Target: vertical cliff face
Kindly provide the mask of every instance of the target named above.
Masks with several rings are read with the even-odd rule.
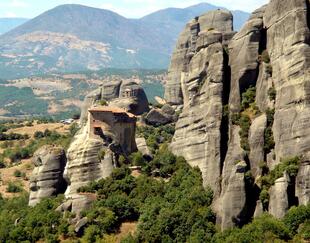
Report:
[[[204,68],[202,63],[196,63],[203,60],[199,60],[196,56],[192,62],[192,58],[201,51],[203,51],[198,55],[203,55],[202,53],[209,46],[217,43],[221,45],[221,43],[226,41],[231,38],[234,33],[233,30],[233,17],[230,12],[221,10],[212,11],[193,20],[189,23],[183,31],[180,36],[173,54],[168,74],[168,80],[165,89],[165,98],[167,102],[173,105],[183,105],[184,103],[188,103],[189,87],[181,87],[185,83],[189,83],[193,77],[187,75],[192,73],[193,69],[197,69],[195,75],[199,75],[199,72],[202,72]]]
[[[165,98],[169,104],[184,108],[177,123],[171,148],[174,153],[184,156],[190,164],[201,169],[205,186],[210,186],[215,192],[214,208],[217,213],[217,220],[223,229],[246,223],[252,216],[261,214],[262,208],[277,217],[282,217],[291,205],[309,203],[309,175],[310,128],[309,55],[309,21],[310,11],[309,2],[305,0],[271,0],[269,4],[255,11],[239,33],[232,32],[232,18],[229,12],[219,10],[208,13],[191,21],[182,33],[173,54],[166,86]],[[300,156],[298,174],[285,175],[281,178],[274,178],[273,184],[268,186],[264,185],[264,179],[285,158]]]
[[[225,79],[225,67],[227,60],[223,44],[226,40],[227,36],[232,33],[232,17],[231,13],[219,10],[204,15],[194,20],[186,26],[185,32],[189,33],[185,52],[186,54],[182,64],[182,70],[179,74],[179,81],[182,92],[183,111],[176,125],[176,132],[171,145],[172,150],[179,155],[183,155],[192,166],[198,166],[203,173],[204,182],[211,186],[217,193],[219,189],[221,166],[221,132],[224,90],[229,81]],[[176,76],[171,76],[167,83],[168,87],[166,94],[175,92],[171,86],[176,80]],[[184,45],[180,45],[175,52],[172,61],[175,57],[181,59],[179,52],[184,49]],[[172,72],[176,72],[173,61],[172,62]]]
[[[273,0],[269,4],[264,16],[264,24],[267,29],[267,48],[269,52],[273,73],[273,80],[277,95],[276,100],[276,109],[274,123],[274,136],[276,144],[275,149],[277,163],[283,157],[289,156],[293,154],[301,154],[306,155],[310,148],[310,107],[309,103],[310,97],[310,76],[309,72],[310,68],[309,23],[309,2],[304,0],[297,0],[293,1],[287,0],[281,2]]]

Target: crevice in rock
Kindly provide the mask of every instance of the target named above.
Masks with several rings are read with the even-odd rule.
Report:
[[[261,37],[260,35],[259,50],[259,54],[262,54],[263,51],[267,49],[267,30],[266,28],[262,28],[260,32]]]
[[[307,11],[307,25],[310,32],[310,2],[308,1],[306,1]],[[307,43],[309,46],[310,42],[310,36],[307,40]]]
[[[221,134],[220,151],[220,160],[221,175],[224,165],[224,163],[228,149],[229,133],[229,115],[228,106],[230,93],[231,73],[231,68],[229,65],[229,56],[225,50],[224,53],[224,67],[223,86],[222,101],[223,109],[223,113],[220,130]]]
[[[239,82],[239,87],[240,95],[245,92],[248,88],[252,87],[256,87],[256,84],[259,76],[260,68],[260,64],[258,59],[257,61],[258,63],[256,69],[248,70],[246,71],[242,77],[240,77]],[[267,30],[266,28],[262,28],[260,31],[259,44],[258,53],[260,56],[265,49],[266,51],[267,45]]]
[[[256,203],[259,198],[260,189],[259,188],[254,182],[254,178],[250,176],[247,175],[247,172],[245,175],[245,179],[246,201],[245,206],[242,210],[238,216],[238,221],[235,222],[237,227],[241,227],[251,222],[252,219],[256,208]]]
[[[290,177],[290,182],[287,189],[288,201],[289,208],[293,206],[298,206],[299,202],[298,204],[298,198],[296,196],[295,187],[296,181],[296,177]]]

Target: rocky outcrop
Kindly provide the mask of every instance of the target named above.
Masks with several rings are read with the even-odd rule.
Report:
[[[83,126],[84,125],[87,123],[88,115],[88,109],[93,105],[100,100],[101,100],[102,94],[102,88],[99,88],[93,91],[85,97],[83,104],[81,108],[80,124]]]
[[[114,106],[122,108],[131,113],[136,115],[140,115],[148,111],[149,111],[149,107],[148,100],[144,91],[142,87],[136,83],[132,81],[123,81],[120,87],[120,90],[119,97],[112,100],[111,102],[111,106]]]
[[[242,224],[245,220],[242,212],[246,205],[246,196],[245,173],[247,169],[247,164],[243,161],[234,165],[229,177],[227,179],[227,185],[222,192],[221,201],[221,207],[219,213],[218,220],[220,222],[222,229],[224,229],[238,225]]]
[[[176,130],[171,146],[172,152],[184,156],[190,164],[201,169],[205,187],[209,185],[213,189],[215,197],[213,207],[217,214],[217,220],[223,229],[246,223],[250,218],[262,214],[263,205],[259,200],[259,193],[262,188],[259,178],[273,169],[285,158],[303,155],[297,176],[279,178],[269,191],[270,195],[269,212],[280,219],[292,205],[309,203],[309,187],[310,135],[310,87],[309,83],[310,57],[309,2],[304,0],[272,0],[268,4],[255,11],[237,35],[232,31],[230,14],[225,11],[215,11],[196,18],[189,22],[181,34],[172,57],[165,93],[167,103],[183,110],[176,125]],[[250,107],[243,106],[242,101],[248,99],[246,91],[253,86],[256,93]],[[236,165],[244,160],[245,173],[236,173]]]
[[[89,182],[108,177],[112,172],[113,168],[118,167],[118,158],[120,154],[126,156],[137,150],[135,139],[135,117],[131,114],[127,115],[126,112],[116,108],[102,107],[95,107],[89,109],[88,120],[86,124],[76,135],[68,150],[67,154],[68,162],[64,174],[69,186],[66,191],[66,198],[74,197],[79,188],[88,184]],[[130,119],[126,117],[130,115]]]
[[[143,157],[148,158],[146,159],[152,158],[152,155],[147,145],[145,138],[141,137],[137,137],[136,139],[136,143],[137,145],[138,151],[142,153]]]
[[[241,97],[241,93],[245,91],[248,87],[256,85],[256,81],[258,76],[258,60],[259,52],[262,44],[263,14],[263,10],[258,10],[252,15],[250,19],[243,27],[233,38],[229,45],[229,64],[231,71],[231,85],[230,100],[229,104],[231,112],[240,112]]]
[[[104,145],[104,141],[99,137],[90,137],[88,131],[89,129],[87,125],[75,136],[74,140],[70,146],[67,153],[68,162],[64,174],[66,179],[68,183],[68,187],[66,191],[66,195],[68,198],[71,194],[75,194],[79,188],[86,185],[90,182],[103,178],[108,177],[111,173],[114,167],[114,163],[112,153],[111,151],[107,152],[103,160],[99,159],[99,151],[105,148]]]
[[[249,140],[250,151],[249,156],[250,166],[252,175],[256,178],[261,175],[261,171],[260,164],[265,161],[265,157],[264,144],[265,146],[264,136],[265,130],[267,126],[267,119],[265,114],[262,114],[262,115],[254,119],[250,128],[248,141]]]
[[[81,124],[85,124],[87,120],[88,110],[92,105],[101,103],[110,104],[110,106],[122,108],[131,113],[136,115],[140,115],[144,113],[149,111],[149,107],[148,100],[144,91],[142,87],[136,83],[132,81],[113,80],[107,83],[102,84],[99,88],[87,95],[83,103],[81,110]]]
[[[146,116],[145,119],[146,123],[147,123],[154,126],[166,125],[166,124],[174,122],[177,120],[177,116],[174,109],[169,105],[165,104],[161,109],[157,108],[153,108]]]
[[[225,54],[223,43],[223,31],[232,32],[232,15],[228,12],[219,10],[211,13],[213,22],[208,22],[210,18],[208,14],[198,18],[189,23],[186,27],[186,31],[188,34],[188,41],[185,46],[178,44],[174,56],[178,56],[180,51],[187,47],[186,51],[186,56],[183,61],[183,68],[180,74],[179,82],[182,88],[183,106],[183,111],[176,125],[176,132],[171,145],[171,148],[174,153],[184,156],[192,166],[197,166],[201,169],[205,185],[211,186],[213,190],[219,191],[219,179],[221,171],[221,136],[222,115],[223,107],[223,91],[227,81],[224,76]],[[169,77],[167,84],[166,98],[169,102],[169,97],[168,93],[172,92],[170,84],[176,81],[173,77]],[[179,42],[180,43],[184,37],[184,32]],[[173,63],[172,65],[172,71],[174,72]]]
[[[224,160],[223,166],[220,177],[221,178],[219,190],[215,195],[216,196],[214,205],[212,206],[217,213],[217,222],[221,227],[223,229],[231,227],[236,224],[242,224],[245,220],[242,211],[244,210],[246,199],[246,187],[244,179],[244,174],[247,168],[247,165],[244,161],[244,152],[240,146],[240,135],[239,137],[240,129],[238,126],[232,126],[230,132],[228,144],[228,148],[225,161]],[[231,197],[234,199],[227,199]]]
[[[64,169],[66,165],[66,157],[65,152],[62,148],[58,147],[50,146],[44,146],[34,153],[33,162],[35,166],[30,179],[30,190],[29,205],[34,206],[39,203],[41,199],[50,197],[62,193],[66,190],[66,183],[63,176]]]
[[[270,195],[269,204],[269,210],[268,210],[270,214],[277,218],[283,218],[289,208],[289,201],[287,192],[290,181],[290,180],[287,174],[284,175],[284,176],[276,180],[274,185],[270,188],[269,195]]]
[[[267,48],[269,52],[272,68],[274,84],[277,93],[276,102],[276,110],[274,122],[274,137],[276,145],[275,150],[277,163],[284,157],[304,154],[310,150],[310,106],[309,102],[310,98],[309,85],[310,52],[309,41],[310,34],[308,25],[309,11],[308,1],[300,0],[285,0],[280,2],[279,0],[274,0],[269,3],[264,16],[264,24],[267,29]]]
[[[172,105],[183,105],[184,97],[184,88],[182,88],[182,81],[188,70],[189,65],[188,65],[196,51],[199,51],[201,48],[217,42],[221,43],[222,39],[226,39],[232,36],[233,32],[233,16],[229,11],[217,10],[216,11],[212,11],[193,20],[189,23],[181,34],[178,40],[177,45],[172,56],[171,62],[168,74],[168,79],[165,88],[165,98],[168,103]]]

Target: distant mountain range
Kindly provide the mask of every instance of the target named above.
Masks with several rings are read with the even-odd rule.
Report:
[[[29,20],[25,18],[0,18],[0,35],[5,33],[25,23],[25,22]]]
[[[202,3],[185,9],[170,8],[158,11],[140,19],[128,19],[111,11],[78,5],[62,5],[50,10],[10,31],[0,36],[0,72],[5,78],[9,78],[55,72],[65,72],[102,69],[107,67],[126,68],[167,68],[172,50],[179,34],[189,20],[208,11],[220,8],[206,3]],[[233,11],[236,30],[247,20],[250,14],[240,11]]]

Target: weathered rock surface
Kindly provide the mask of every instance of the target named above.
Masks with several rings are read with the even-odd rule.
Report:
[[[269,213],[275,217],[278,218],[283,218],[289,208],[289,204],[287,191],[289,186],[290,180],[287,174],[285,173],[286,174],[282,177],[276,180],[274,185],[270,188],[269,195],[270,195],[269,204]]]
[[[172,56],[171,62],[168,74],[168,78],[165,89],[165,98],[168,103],[172,105],[183,105],[184,88],[182,88],[182,82],[183,76],[188,70],[188,64],[195,53],[196,49],[200,49],[205,46],[218,42],[221,42],[224,34],[232,33],[233,29],[232,25],[233,17],[229,11],[217,10],[216,11],[212,11],[195,19],[188,23],[185,29],[181,34],[178,40],[176,47]]]
[[[228,149],[225,161],[221,172],[220,191],[215,194],[216,198],[213,207],[217,214],[217,221],[219,225],[220,223],[222,229],[228,228],[232,226],[236,223],[243,223],[240,221],[244,221],[244,217],[239,217],[244,208],[246,200],[246,195],[244,177],[245,170],[247,166],[244,161],[244,152],[240,146],[240,135],[239,137],[240,128],[237,126],[232,126],[230,132],[228,144]],[[238,221],[233,221],[233,217],[237,220]],[[234,198],[228,200],[228,197]]]
[[[164,106],[164,107],[160,109],[158,108],[154,108],[146,115],[145,119],[148,124],[155,126],[165,125],[169,123],[173,122],[177,120],[177,118],[174,111],[169,108],[166,108],[169,106]]]
[[[102,101],[109,102],[110,106],[113,106],[121,108],[136,115],[140,115],[144,113],[149,111],[149,105],[148,100],[144,91],[142,87],[138,84],[136,82],[130,81],[115,80],[108,83],[105,83],[99,88],[87,95],[82,106],[81,111],[81,124],[85,124],[87,120],[88,110],[91,106]]]
[[[104,113],[98,108],[94,107],[95,112],[99,116],[93,117],[89,112],[88,121],[86,124],[76,135],[68,150],[67,154],[68,162],[64,174],[69,186],[66,191],[67,198],[72,197],[80,187],[87,185],[89,182],[108,177],[112,171],[118,164],[118,156],[123,155],[125,156],[135,151],[136,151],[135,136],[135,123],[133,118],[132,122],[126,122],[126,117],[122,116],[118,109],[110,108],[104,108],[108,111]],[[100,126],[92,119],[102,119],[102,126]],[[100,128],[100,132],[97,134],[97,129]],[[114,109],[116,113],[112,113]]]
[[[198,18],[188,24],[184,33],[182,34],[174,54],[175,58],[181,58],[178,53],[185,50],[186,56],[183,61],[183,67],[181,72],[177,78],[182,90],[183,111],[176,125],[176,132],[171,145],[172,152],[185,157],[192,166],[197,166],[201,169],[205,185],[211,186],[214,191],[219,191],[219,179],[221,171],[221,153],[220,149],[221,143],[221,133],[223,102],[223,93],[225,82],[224,74],[225,58],[224,50],[222,42],[223,38],[223,31],[232,32],[232,22],[231,13],[224,11],[214,11]],[[171,105],[175,103],[171,101],[175,97],[168,94],[174,92],[171,83],[176,82],[176,77],[169,77],[166,89],[166,98]],[[185,39],[185,33],[187,33],[187,43],[184,45],[180,44]],[[169,72],[176,72],[172,64]]]
[[[306,154],[310,149],[310,101],[309,82],[310,54],[309,39],[310,35],[308,23],[309,10],[308,1],[300,0],[274,0],[269,3],[264,16],[264,24],[267,29],[267,47],[270,57],[273,70],[273,77],[275,88],[277,93],[276,102],[276,111],[274,123],[274,136],[276,145],[275,148],[277,162],[284,157]]]
[[[120,93],[120,89],[122,82],[121,80],[117,80],[113,81],[106,83],[102,85],[101,97],[106,100],[111,100],[119,97]]]
[[[111,101],[111,106],[114,106],[122,108],[129,112],[136,115],[140,115],[148,111],[149,111],[149,107],[148,100],[144,91],[142,87],[136,83],[132,81],[127,81],[125,82],[123,81],[120,87],[120,92],[119,97]]]
[[[220,220],[221,225],[222,229],[230,228],[237,224],[238,225],[245,221],[244,216],[242,212],[246,205],[246,191],[245,180],[244,175],[247,169],[247,164],[243,161],[234,165],[227,182],[227,185],[222,192],[221,201],[222,208],[221,206],[220,216],[218,216],[218,220]]]
[[[250,152],[249,156],[251,172],[255,179],[256,178],[261,175],[260,163],[264,162],[265,158],[264,157],[265,152],[264,149],[264,135],[267,124],[267,118],[265,114],[263,114],[258,117],[254,119],[250,128],[249,135],[249,140]]]
[[[50,197],[62,193],[66,190],[66,183],[63,177],[63,173],[67,162],[65,152],[62,148],[58,147],[50,146],[44,146],[34,153],[33,162],[35,166],[30,179],[30,192],[29,205],[34,206],[39,203],[41,199]]]
[[[262,202],[259,200],[256,202],[256,206],[254,214],[254,218],[259,217],[264,213]]]
[[[262,63],[259,68],[259,74],[256,85],[256,103],[260,111],[265,112],[268,108],[273,109],[274,107],[274,101],[270,99],[269,95],[268,94],[270,89],[273,89],[273,79],[272,79],[270,71],[268,73],[268,68],[270,69],[271,68],[270,64]]]
[[[65,177],[68,182],[68,187],[66,191],[66,195],[68,198],[71,194],[75,194],[80,187],[87,185],[90,181],[94,181],[103,178],[108,177],[111,173],[114,167],[113,156],[105,156],[105,160],[101,160],[98,155],[100,150],[104,148],[104,142],[101,138],[91,137],[89,135],[89,129],[87,125],[75,136],[74,140],[70,146],[67,153],[68,162],[64,173]]]
[[[93,91],[85,97],[83,104],[81,108],[80,124],[83,126],[84,125],[87,123],[88,115],[88,109],[94,104],[101,99],[102,91],[102,90],[103,89],[99,88]]]
[[[310,202],[310,161],[308,160],[306,160],[301,163],[298,174],[296,180],[296,195],[298,198],[299,204],[302,205],[308,205]]]
[[[233,38],[229,45],[229,63],[231,71],[231,84],[230,101],[229,103],[231,112],[240,112],[241,97],[241,93],[251,85],[255,86],[258,74],[258,60],[260,44],[262,35],[263,21],[263,12],[257,10],[256,12],[237,34]]]
[[[76,223],[74,230],[77,234],[82,234],[83,231],[88,222],[88,221],[87,217],[85,217],[83,218]]]
[[[304,0],[272,0],[268,4],[255,11],[239,33],[232,32],[230,14],[224,11],[215,11],[196,18],[189,22],[181,34],[172,57],[165,93],[167,103],[183,110],[176,125],[176,131],[171,146],[172,152],[184,156],[190,164],[201,169],[205,187],[209,185],[214,191],[215,199],[213,207],[217,213],[218,221],[223,229],[247,222],[250,218],[261,214],[263,210],[259,197],[259,178],[264,172],[259,168],[260,162],[265,162],[271,171],[284,158],[302,155],[302,161],[296,178],[282,177],[270,189],[269,213],[279,218],[283,217],[289,207],[295,204],[297,196],[300,205],[309,203],[309,186],[310,136],[310,57],[309,2]],[[256,96],[251,108],[244,110],[241,105],[242,95],[251,86],[256,87]],[[240,112],[250,118],[250,129],[246,130],[247,125],[233,121],[232,116]],[[244,173],[254,181],[258,185],[252,185],[255,190],[247,190],[244,180]],[[236,164],[240,161],[246,161],[245,172],[236,173]],[[252,111],[254,106],[258,107],[258,114]],[[245,143],[249,144],[249,149],[243,150]],[[244,206],[247,200],[251,200],[251,205]],[[225,112],[228,105],[229,119]],[[291,189],[296,180],[295,190]]]
[[[136,140],[137,147],[140,152],[141,152],[143,156],[147,158],[151,158],[152,156],[152,155],[147,145],[145,138],[141,137],[137,137]]]

